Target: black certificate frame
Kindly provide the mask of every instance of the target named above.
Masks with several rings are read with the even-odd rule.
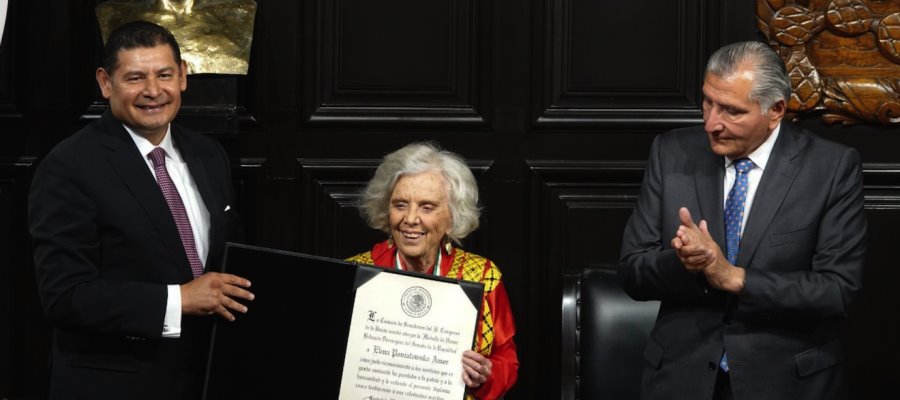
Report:
[[[481,315],[483,284],[356,263],[337,259],[243,244],[227,243],[223,271],[251,280],[255,300],[247,303],[249,313],[238,315],[234,322],[218,319],[213,328],[203,396],[204,400],[301,397],[306,398],[337,398],[340,391],[341,379],[356,289],[381,273],[399,274],[458,285],[477,310],[476,327]]]

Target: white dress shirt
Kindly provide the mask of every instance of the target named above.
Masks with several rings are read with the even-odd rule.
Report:
[[[771,154],[775,142],[780,132],[780,123],[770,135],[765,142],[761,145],[747,157],[752,161],[754,165],[748,173],[748,186],[740,232],[742,236],[758,186]],[[728,194],[736,179],[736,171],[734,165],[735,160],[725,157],[725,163],[726,171],[724,179],[723,211],[726,207]]]
[[[125,127],[144,159],[154,177],[156,176],[152,161],[148,155],[157,147],[162,147],[166,154],[166,169],[178,192],[184,205],[191,226],[198,255],[204,267],[208,256],[209,244],[209,213],[202,199],[196,184],[189,172],[188,167],[175,147],[171,135],[171,124],[159,146],[155,146],[145,138],[135,133],[129,127]],[[181,327],[181,302],[180,285],[167,285],[168,297],[162,337],[180,337]]]

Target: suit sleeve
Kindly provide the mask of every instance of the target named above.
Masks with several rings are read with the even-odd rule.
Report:
[[[33,239],[35,268],[38,290],[46,316],[56,328],[86,331],[103,334],[160,337],[167,296],[165,285],[129,281],[120,276],[115,279],[102,279],[100,266],[106,250],[101,243],[101,233],[95,221],[99,213],[97,203],[87,194],[83,179],[90,179],[78,171],[80,166],[75,157],[67,159],[58,153],[51,153],[37,169],[29,195],[29,229]]]
[[[670,241],[674,232],[669,233],[663,232],[664,182],[660,141],[662,136],[658,136],[651,146],[649,158],[638,200],[624,231],[618,274],[626,292],[635,300],[658,300],[681,299],[706,295],[705,287],[697,275],[686,270],[671,247]]]
[[[745,316],[754,314],[765,318],[778,317],[843,317],[847,315],[849,305],[860,290],[866,245],[866,225],[861,163],[858,151],[848,147],[842,154],[835,155],[836,166],[820,221],[817,237],[809,266],[767,266],[763,268],[747,268],[744,291],[740,296],[738,312]]]

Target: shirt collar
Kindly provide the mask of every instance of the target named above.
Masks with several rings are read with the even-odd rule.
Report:
[[[754,164],[754,165],[764,171],[769,159],[775,143],[780,132],[781,123],[779,123],[763,144],[747,156]],[[726,156],[725,159],[725,167],[728,168],[733,164],[734,160],[733,160]]]
[[[126,125],[123,124],[123,126],[129,134],[143,157],[147,157],[151,151],[152,151],[157,147],[163,148],[165,150],[167,158],[177,162],[181,162],[180,154],[176,150],[170,133],[171,129],[171,123],[167,128],[166,132],[162,140],[158,146],[154,146],[152,143],[142,136],[137,134],[130,128]]]

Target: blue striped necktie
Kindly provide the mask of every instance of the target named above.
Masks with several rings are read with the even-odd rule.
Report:
[[[743,220],[748,187],[748,172],[755,166],[750,159],[744,158],[734,161],[733,165],[735,166],[736,175],[734,183],[728,194],[724,214],[724,219],[726,231],[726,257],[729,263],[733,265],[737,264],[737,258],[741,237],[742,220]],[[729,368],[727,358],[727,354],[723,353],[719,366],[724,372],[728,372]]]

